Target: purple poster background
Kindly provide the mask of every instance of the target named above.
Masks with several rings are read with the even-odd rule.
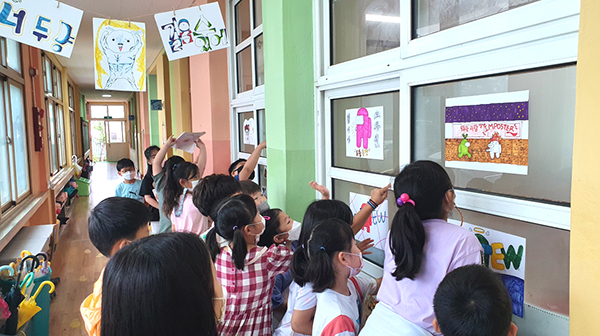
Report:
[[[458,106],[446,107],[445,112],[445,123],[466,122],[489,121],[503,121],[524,120],[528,120],[528,102],[514,102],[512,103],[504,103]]]

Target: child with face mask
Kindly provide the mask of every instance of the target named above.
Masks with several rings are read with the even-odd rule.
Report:
[[[116,168],[118,172],[119,176],[121,176],[124,181],[116,187],[115,194],[116,197],[120,197],[131,198],[139,201],[144,203],[144,199],[139,194],[140,189],[142,184],[141,180],[136,179],[136,171],[135,166],[132,160],[125,158],[118,161]]]

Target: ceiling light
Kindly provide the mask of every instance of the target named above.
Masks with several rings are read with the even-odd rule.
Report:
[[[401,18],[398,16],[390,16],[382,15],[370,14],[366,14],[365,18],[367,22],[368,21],[381,22],[391,23],[395,23],[399,24],[401,22]]]
[[[113,96],[110,94],[103,94],[102,97],[105,98],[110,98]]]

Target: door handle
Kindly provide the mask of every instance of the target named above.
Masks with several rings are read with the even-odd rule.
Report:
[[[12,140],[11,137],[7,136],[6,137],[6,142],[9,146],[10,145],[12,144]]]

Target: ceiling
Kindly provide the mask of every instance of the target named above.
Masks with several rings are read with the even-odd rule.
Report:
[[[111,92],[94,90],[94,70],[93,39],[92,18],[108,18],[126,21],[143,22],[146,26],[146,63],[148,67],[153,63],[163,47],[154,18],[154,14],[192,6],[195,0],[131,0],[127,1],[119,0],[61,0],[60,2],[68,4],[84,11],[82,20],[71,57],[67,58],[58,55],[60,63],[68,68],[68,74],[79,87],[82,94],[86,95],[86,100],[103,101],[125,101],[131,96],[131,92],[121,92],[117,91]],[[112,94],[112,98],[102,98],[101,94]]]

